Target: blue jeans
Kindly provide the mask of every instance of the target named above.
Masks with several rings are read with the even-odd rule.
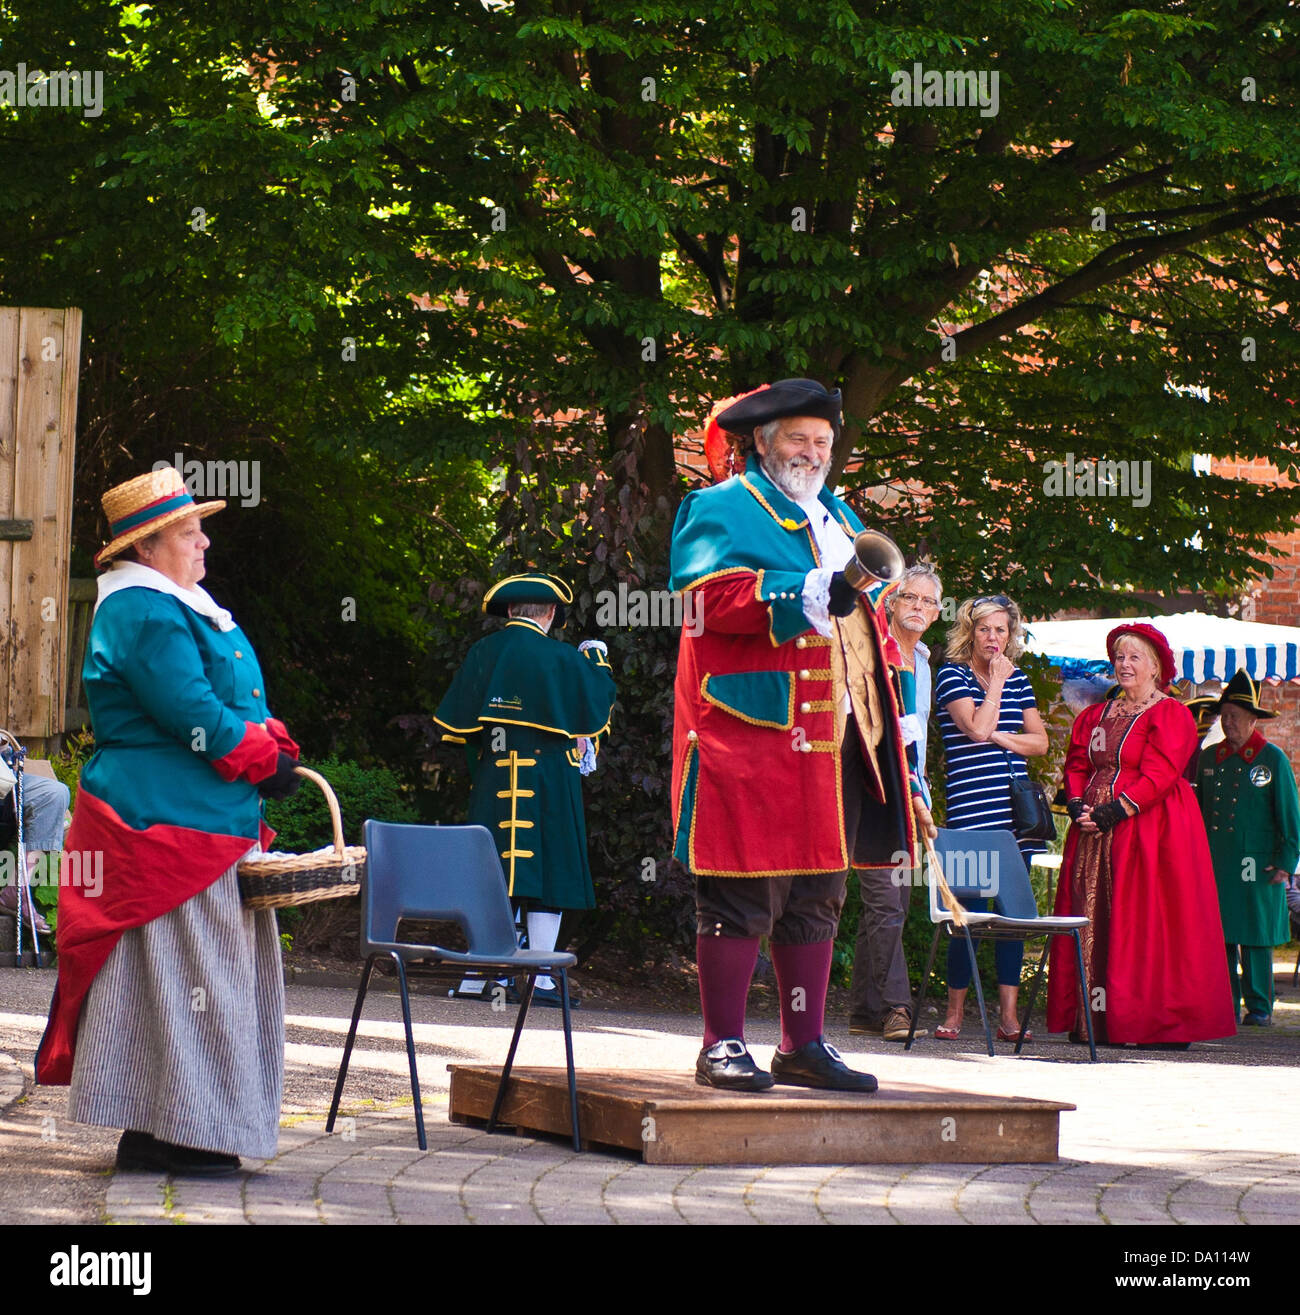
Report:
[[[998,984],[1004,986],[1016,986],[1020,984],[1024,950],[1023,942],[1015,940],[998,940],[994,942],[996,971]],[[949,939],[947,950],[947,986],[953,990],[966,990],[971,984],[970,964],[964,936],[958,932]],[[960,904],[973,911],[986,912],[992,909],[992,900],[971,897],[960,897]],[[974,943],[978,955],[980,943],[977,939]]]

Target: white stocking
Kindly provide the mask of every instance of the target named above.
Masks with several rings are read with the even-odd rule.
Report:
[[[557,943],[561,921],[561,914],[529,911],[527,915],[528,946],[530,950],[547,952],[554,950]],[[554,980],[549,976],[537,976],[536,988],[543,990],[556,990]]]

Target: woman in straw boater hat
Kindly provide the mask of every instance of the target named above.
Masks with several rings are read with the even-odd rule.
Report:
[[[94,560],[102,568],[83,674],[97,750],[84,767],[65,850],[103,861],[102,887],[93,898],[83,883],[59,890],[59,976],[36,1066],[38,1082],[70,1085],[71,1120],[125,1129],[117,1153],[118,1168],[209,1175],[235,1172],[240,1154],[266,1159],[276,1150],[283,1078],[283,982],[275,913],[242,909],[235,865],[272,835],[261,820],[261,797],[283,798],[295,789],[298,747],[268,709],[263,679],[252,644],[200,584],[208,541],[200,522],[226,505],[220,501],[196,504],[170,466],[121,484],[102,497],[111,539]]]

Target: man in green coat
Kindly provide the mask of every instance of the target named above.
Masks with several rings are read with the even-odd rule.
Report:
[[[1300,858],[1300,810],[1295,779],[1286,755],[1256,730],[1258,721],[1276,716],[1259,705],[1259,685],[1240,669],[1225,688],[1219,703],[1224,740],[1201,751],[1196,783],[1214,866],[1234,1001],[1246,1004],[1242,1025],[1270,1026],[1273,1001],[1273,947],[1289,940],[1285,895],[1286,883]]]
[[[473,782],[468,822],[487,827],[496,841],[512,904],[526,920],[529,948],[550,951],[557,943],[562,909],[590,909],[595,903],[588,858],[580,778],[594,769],[598,744],[607,731],[616,692],[604,643],[588,639],[576,648],[548,636],[552,625],[562,625],[572,594],[568,584],[552,576],[531,572],[500,581],[485,594],[483,612],[507,618],[507,624],[473,645],[434,715],[445,742],[465,744],[472,760]],[[549,978],[538,977],[535,1001],[558,1004],[559,994]],[[462,982],[459,995],[479,995],[482,983]]]

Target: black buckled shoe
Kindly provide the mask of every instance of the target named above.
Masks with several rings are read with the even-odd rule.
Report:
[[[814,1088],[868,1093],[877,1091],[878,1085],[875,1076],[848,1068],[837,1050],[821,1037],[788,1054],[776,1049],[772,1064],[772,1076],[776,1083]]]
[[[756,1065],[744,1042],[738,1039],[726,1039],[702,1048],[697,1060],[695,1079],[697,1083],[724,1090],[754,1092],[768,1090],[775,1084],[773,1076]]]

